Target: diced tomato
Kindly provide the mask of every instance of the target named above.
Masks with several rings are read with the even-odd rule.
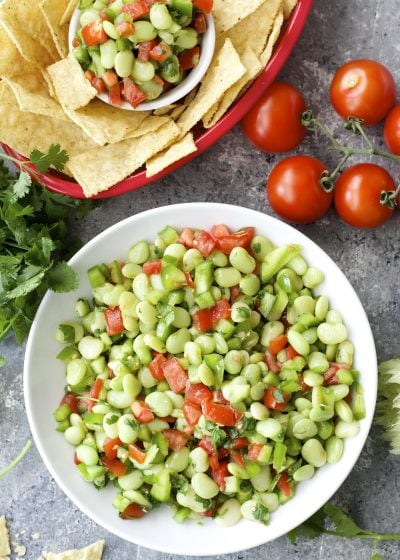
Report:
[[[227,299],[222,299],[217,301],[211,309],[213,323],[216,323],[222,319],[231,319],[231,310],[229,302]]]
[[[157,260],[153,261],[149,261],[143,264],[143,272],[148,275],[156,274],[160,274],[162,267],[162,265],[161,260]]]
[[[151,7],[153,4],[157,3],[161,3],[165,4],[168,3],[168,0],[143,0],[147,6]]]
[[[248,452],[248,459],[251,461],[256,462],[263,447],[263,444],[254,443],[249,447]]]
[[[120,512],[120,517],[125,520],[141,518],[145,515],[145,512],[141,506],[135,503],[130,503],[125,509],[121,514]]]
[[[132,409],[133,414],[140,424],[144,424],[151,423],[154,419],[154,415],[148,406],[144,402],[134,401],[131,406],[131,411]]]
[[[81,464],[81,461],[78,459],[77,454],[78,453],[74,452],[74,464],[77,465]]]
[[[110,87],[108,92],[109,94],[109,103],[116,106],[120,106],[122,102],[120,85],[117,82],[117,84]]]
[[[125,475],[127,471],[127,467],[122,461],[117,458],[113,459],[109,459],[105,456],[104,455],[101,459],[102,464],[115,476],[118,477]]]
[[[230,288],[230,300],[232,301],[236,299],[240,294],[241,293],[240,288],[239,286],[235,286]]]
[[[186,386],[188,379],[187,373],[186,372],[180,363],[178,359],[174,357],[168,360],[161,364],[161,368],[167,381],[171,388],[175,393],[181,393],[185,391]]]
[[[331,364],[331,366],[327,371],[323,373],[324,381],[324,385],[327,386],[335,385],[339,383],[338,379],[336,375],[337,372],[339,368],[336,364],[334,365]]]
[[[246,465],[243,455],[240,452],[236,451],[232,451],[231,450],[230,455],[233,461],[237,464],[242,467],[245,467]]]
[[[204,512],[203,512],[200,514],[206,517],[214,517],[216,513],[218,508],[216,504],[214,505]]]
[[[189,436],[175,429],[166,429],[162,431],[164,435],[168,440],[169,446],[173,451],[178,451],[183,448],[186,444],[189,438]]]
[[[74,37],[73,41],[72,42],[72,46],[75,48],[81,45],[81,42],[79,38],[78,37]]]
[[[135,29],[134,24],[130,22],[124,21],[120,21],[116,26],[116,30],[118,34],[122,37],[128,37],[132,35],[134,33]]]
[[[135,0],[137,1],[127,4],[123,5],[122,12],[126,13],[131,16],[133,20],[141,19],[141,18],[149,13],[150,9],[148,5],[142,0]]]
[[[224,236],[217,239],[217,245],[220,250],[226,254],[230,254],[230,253],[234,247],[246,247],[249,245],[254,234],[254,227],[249,227],[235,233]]]
[[[123,446],[123,442],[118,438],[108,438],[104,441],[103,446],[105,454],[108,459],[113,459],[117,458],[117,447],[122,446]]]
[[[207,22],[204,13],[198,13],[195,15],[194,26],[195,30],[200,34],[204,34],[207,30]]]
[[[162,40],[159,44],[152,48],[150,52],[149,53],[149,58],[156,61],[161,62],[163,62],[172,55],[172,51],[169,45],[163,41]]]
[[[214,450],[209,456],[209,463],[211,471],[213,471],[217,470],[219,466],[218,453]]]
[[[83,27],[81,31],[83,40],[86,46],[93,46],[101,44],[108,40],[108,36],[103,28],[103,21],[100,17]]]
[[[289,345],[286,349],[286,360],[292,360],[299,356],[299,355],[293,347]]]
[[[186,278],[186,282],[189,287],[194,288],[195,286],[195,284],[191,275],[190,272],[186,271],[184,273]]]
[[[194,243],[197,248],[203,256],[209,256],[215,247],[216,245],[216,241],[206,230],[201,230],[195,234],[195,239]]]
[[[149,56],[150,52],[153,48],[157,46],[158,42],[154,38],[153,40],[140,42],[138,48],[138,60],[142,61],[143,62],[149,61]]]
[[[183,228],[179,239],[178,242],[184,245],[188,248],[193,248],[194,246],[194,230],[190,228]]]
[[[182,70],[189,70],[194,68],[199,65],[200,57],[200,47],[195,47],[185,51],[178,56],[180,66]]]
[[[186,401],[185,400],[183,407],[183,413],[185,418],[187,422],[190,426],[196,426],[202,414],[202,413],[199,406],[194,405]]]
[[[95,75],[92,71],[88,69],[84,73],[85,78],[91,82],[95,76]]]
[[[291,494],[291,489],[288,478],[288,474],[284,471],[280,476],[279,481],[278,479],[277,485],[278,489],[282,491],[283,494],[288,498]]]
[[[281,365],[277,362],[276,358],[270,352],[266,352],[264,356],[264,361],[268,367],[268,369],[274,373],[279,373],[281,369]]]
[[[149,369],[151,374],[156,380],[161,381],[166,378],[165,377],[162,368],[162,363],[163,365],[166,361],[166,357],[162,354],[156,354],[152,361],[149,365]]]
[[[239,437],[235,438],[230,448],[234,450],[238,450],[243,449],[248,447],[249,443],[247,438],[242,436],[243,437]]]
[[[96,90],[98,94],[100,94],[106,92],[106,87],[104,82],[102,79],[102,78],[96,76],[92,79],[91,84]]]
[[[229,235],[230,235],[230,231],[226,225],[222,224],[218,225],[213,225],[210,232],[213,237],[217,239],[225,237]]]
[[[96,402],[99,398],[99,396],[104,384],[104,380],[100,378],[97,378],[91,387],[89,395],[90,399],[96,399],[94,400],[89,400],[88,403],[88,411],[91,412],[93,408],[93,406],[98,403]]]
[[[107,333],[110,335],[114,335],[122,333],[124,330],[123,320],[120,308],[117,306],[115,307],[109,308],[104,311],[107,327]]]
[[[203,449],[210,455],[215,452],[213,445],[212,445],[210,436],[203,436],[199,443],[199,447],[200,447]]]
[[[220,390],[215,390],[213,393],[213,401],[216,402],[223,404],[229,404],[229,402],[223,395],[222,391],[219,389]]]
[[[236,412],[233,408],[229,406],[216,403],[209,401],[204,401],[201,406],[203,414],[207,420],[211,421],[224,426],[234,426],[238,421],[237,417]]]
[[[220,447],[217,451],[218,460],[220,461],[230,456],[230,452],[226,448],[222,447],[221,449]]]
[[[193,0],[193,5],[199,10],[201,10],[206,13],[210,13],[212,11],[213,7],[213,0]]]
[[[228,462],[224,462],[220,464],[219,464],[217,468],[211,470],[211,475],[213,479],[216,483],[222,492],[225,490],[225,477],[230,476],[230,473],[227,466]]]
[[[60,405],[64,405],[63,404],[67,405],[70,410],[74,413],[78,413],[79,411],[79,400],[76,395],[75,393],[69,392],[68,391],[63,397],[60,402]]]
[[[291,394],[281,390],[273,386],[269,386],[266,391],[263,398],[264,404],[267,408],[278,411],[283,411],[286,407],[286,403],[291,399]]]
[[[287,336],[283,334],[281,335],[276,337],[269,342],[269,350],[272,355],[275,355],[286,347],[287,343]]]
[[[298,378],[300,386],[302,392],[307,392],[311,390],[312,388],[305,383],[304,380],[304,376],[301,374],[299,374]]]
[[[146,458],[146,455],[137,445],[133,444],[129,444],[128,447],[130,457],[140,464],[143,464]]]
[[[167,416],[160,418],[160,419],[168,423],[172,423],[174,424],[176,422],[177,418],[173,416]]]
[[[117,75],[114,71],[110,70],[108,70],[102,75],[102,79],[104,82],[107,88],[109,89],[117,84],[118,84],[118,79]]]
[[[129,77],[125,77],[123,80],[122,93],[122,97],[135,108],[139,105],[146,100],[146,96],[134,82]]]
[[[211,309],[203,308],[205,309],[198,309],[193,315],[193,324],[197,331],[204,333],[205,332],[212,329],[213,325],[213,319]]]
[[[213,398],[213,392],[205,385],[201,383],[193,384],[189,382],[186,387],[185,399],[190,402],[197,405],[201,405],[205,401],[211,401]]]

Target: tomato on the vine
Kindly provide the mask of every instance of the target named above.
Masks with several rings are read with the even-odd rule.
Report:
[[[281,217],[294,223],[303,224],[314,222],[323,216],[332,204],[333,194],[325,192],[321,185],[320,180],[322,173],[326,170],[326,166],[319,160],[310,156],[298,155],[283,159],[274,167],[268,178],[267,185],[267,196],[273,210]]]
[[[267,152],[283,153],[292,150],[302,142],[306,133],[306,129],[301,123],[301,115],[306,109],[304,98],[298,89],[284,82],[274,82],[261,98],[252,108],[242,121],[242,128],[246,136],[256,147]]]
[[[393,108],[388,115],[385,121],[383,133],[385,142],[389,150],[396,155],[400,155],[400,104],[396,104]]]
[[[351,61],[343,65],[335,74],[331,84],[330,93],[332,104],[337,113],[345,119],[351,116],[363,119],[365,125],[374,125],[381,121],[387,114],[395,103],[396,97],[396,86],[392,75],[386,67],[378,62],[366,59]]]
[[[381,192],[386,191],[390,192],[396,190],[396,186],[390,174],[384,169],[378,165],[367,163],[363,163],[352,166],[345,170],[336,182],[334,193],[334,202],[336,210],[343,220],[354,227],[363,228],[374,228],[386,222],[393,215],[393,210],[387,206],[380,203]]]

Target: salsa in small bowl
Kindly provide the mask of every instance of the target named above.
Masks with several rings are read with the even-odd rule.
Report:
[[[215,29],[211,13],[213,0],[115,0],[111,2],[104,0],[81,0],[71,21],[69,34],[70,48],[93,86],[97,90],[99,98],[112,105],[129,110],[154,110],[170,104],[182,98],[196,86],[206,72],[213,56],[215,41]]]

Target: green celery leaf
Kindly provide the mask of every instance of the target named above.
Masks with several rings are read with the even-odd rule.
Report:
[[[56,264],[47,274],[46,279],[47,277],[48,286],[52,291],[59,292],[66,292],[71,291],[77,288],[79,284],[79,279],[77,273],[65,262],[63,261]]]

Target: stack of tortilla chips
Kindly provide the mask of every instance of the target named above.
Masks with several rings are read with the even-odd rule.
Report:
[[[216,46],[213,60],[199,87],[180,102],[156,111],[130,111],[114,107],[101,101],[72,54],[68,54],[68,27],[79,0],[3,0],[0,9],[0,140],[28,158],[34,148],[46,152],[51,144],[60,144],[70,157],[65,171],[80,184],[86,197],[90,197],[108,189],[145,165],[147,176],[153,176],[176,161],[197,150],[191,130],[201,121],[205,128],[210,128],[220,119],[239,96],[243,94],[268,62],[284,21],[295,7],[297,0],[214,0],[214,17],[216,28]]]

